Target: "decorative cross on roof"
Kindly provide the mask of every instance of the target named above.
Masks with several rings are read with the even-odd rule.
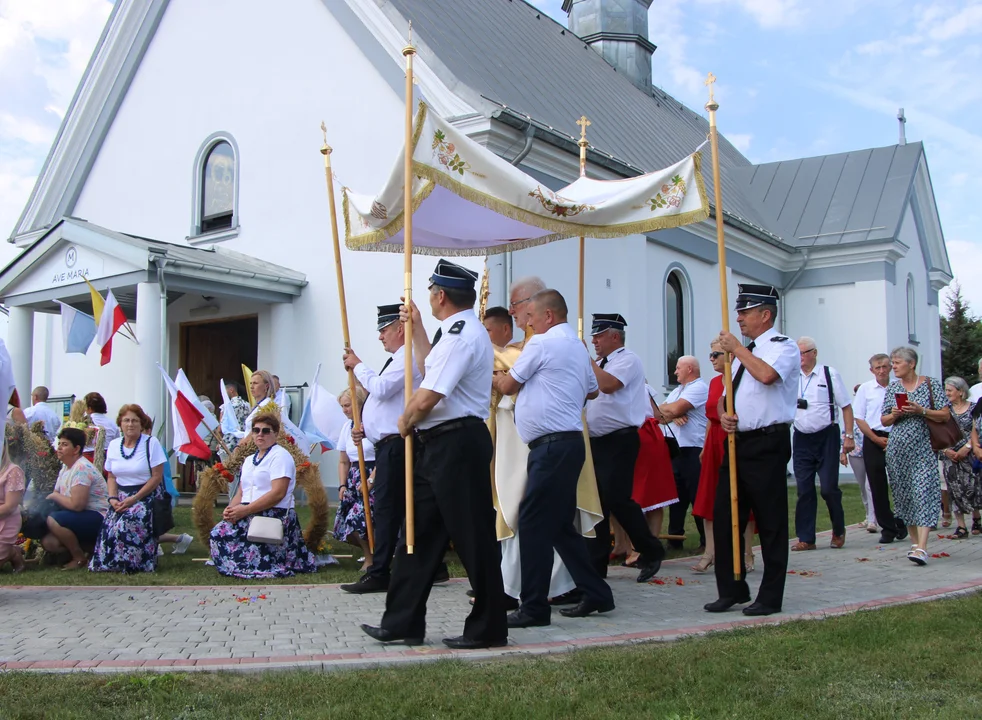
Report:
[[[710,98],[710,102],[714,102],[713,86],[715,83],[717,78],[710,72],[707,76],[707,78],[703,83],[709,88]]]
[[[586,143],[586,128],[592,124],[584,115],[575,123],[581,127],[581,133],[580,142],[581,144]]]

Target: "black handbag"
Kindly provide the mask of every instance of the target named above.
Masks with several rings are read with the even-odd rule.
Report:
[[[172,497],[164,488],[162,493],[155,496],[152,502],[152,528],[154,537],[158,538],[169,531],[176,525],[173,516]],[[150,464],[150,439],[148,438],[146,445],[146,453],[148,468],[152,477],[152,468]],[[163,485],[163,478],[160,483]]]

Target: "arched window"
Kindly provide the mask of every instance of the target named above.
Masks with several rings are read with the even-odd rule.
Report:
[[[907,279],[906,288],[907,314],[908,340],[913,343],[917,343],[916,330],[916,311],[914,281],[913,277],[909,275]]]
[[[668,274],[666,282],[665,319],[666,337],[666,354],[667,384],[672,385],[678,384],[674,374],[678,359],[685,354],[685,296],[683,290],[683,282],[678,271],[673,271]]]
[[[213,240],[214,234],[237,230],[238,224],[238,149],[233,138],[225,133],[216,133],[205,140],[198,152],[194,167],[194,201],[191,237],[208,234]]]

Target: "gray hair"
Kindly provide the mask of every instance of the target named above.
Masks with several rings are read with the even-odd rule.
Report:
[[[816,343],[814,339],[808,336],[801,336],[797,341],[798,346],[804,345],[806,350],[812,350],[817,348]]]
[[[945,379],[944,383],[946,386],[950,386],[962,394],[963,398],[967,399],[970,393],[969,387],[966,381],[962,378],[958,376],[952,376]]]
[[[881,361],[889,361],[891,357],[884,353],[877,353],[870,357],[869,362],[870,367],[872,367],[874,363]],[[982,363],[982,360],[979,361]]]
[[[621,328],[609,328],[608,331],[619,338],[621,343],[624,344],[626,341],[626,333],[625,329]]]
[[[916,367],[918,360],[918,354],[913,348],[906,346],[900,346],[893,349],[890,355],[891,359],[898,358],[912,364]]]
[[[547,289],[547,286],[542,279],[537,276],[527,276],[514,281],[511,285],[509,290],[510,294],[515,292],[516,290],[521,289],[528,293],[529,298],[537,293]]]
[[[697,377],[699,377],[701,373],[698,359],[694,356],[690,355],[685,355],[680,357],[677,361],[677,365],[684,362],[688,364],[692,369]]]

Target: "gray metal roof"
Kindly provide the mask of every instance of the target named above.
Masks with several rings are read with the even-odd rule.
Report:
[[[436,72],[451,72],[454,78],[493,103],[515,110],[573,137],[579,137],[576,121],[584,114],[592,121],[587,136],[592,145],[646,172],[674,164],[694,151],[707,137],[709,121],[657,88],[648,96],[569,30],[523,0],[374,0],[381,8],[394,8],[404,19],[412,21],[414,35],[422,39],[421,56],[427,60],[426,49],[437,55]],[[720,157],[725,212],[769,231],[757,206],[744,195],[729,171],[751,163],[721,136]],[[711,196],[712,171],[708,149],[704,153],[703,173]]]
[[[896,238],[923,147],[921,142],[905,144],[823,156],[770,163],[734,170],[734,178],[744,182],[748,198],[759,205],[767,227],[781,236],[787,243],[800,247],[829,245]]]

